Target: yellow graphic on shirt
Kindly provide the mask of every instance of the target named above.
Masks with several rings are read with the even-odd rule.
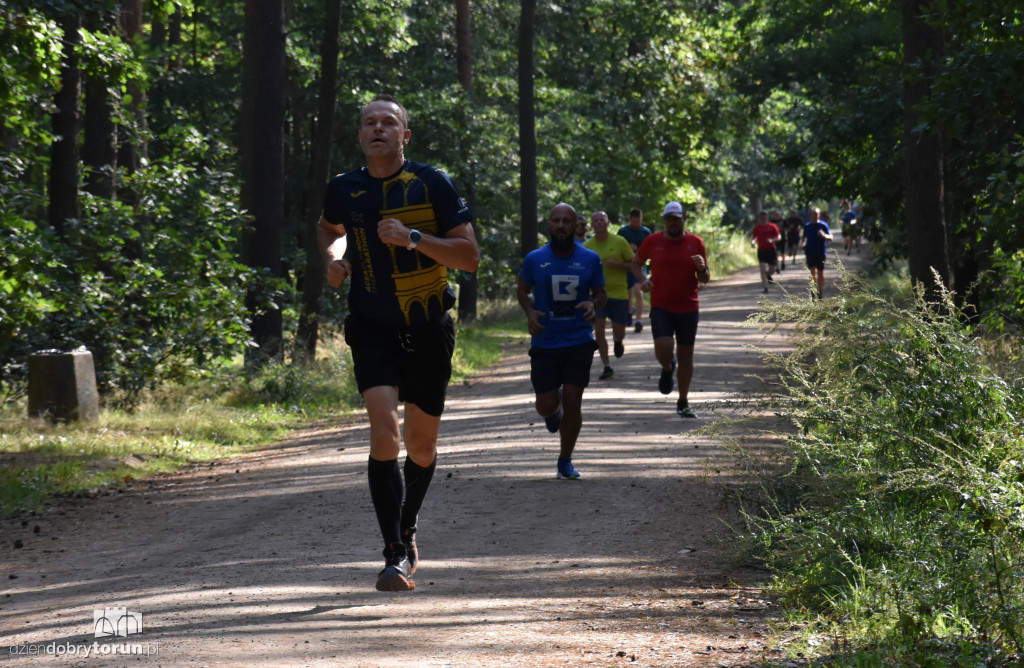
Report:
[[[412,323],[412,311],[419,306],[427,318],[431,312],[440,312],[444,310],[443,297],[448,287],[447,268],[419,252],[402,247],[392,246],[390,250],[393,265],[392,278],[395,284],[397,301],[408,325]],[[409,228],[418,230],[425,234],[437,236],[437,223],[433,206],[426,185],[410,172],[402,171],[395,178],[383,183],[383,201],[388,208],[380,210],[381,219],[396,218]],[[419,202],[410,204],[410,198]]]

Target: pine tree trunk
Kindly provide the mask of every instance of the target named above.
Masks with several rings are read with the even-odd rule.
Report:
[[[260,274],[248,288],[245,305],[251,316],[251,335],[257,347],[247,349],[246,364],[258,367],[270,360],[280,360],[283,353],[283,322],[280,307],[272,297],[271,287],[267,280],[281,277],[284,182],[283,157],[284,153],[285,65],[283,0],[246,0],[242,72],[242,95],[240,152],[242,181],[242,204],[249,213],[242,239],[243,261]]]
[[[80,126],[81,75],[78,57],[75,52],[80,40],[79,30],[81,22],[77,12],[69,12],[63,17],[64,46],[61,69],[61,86],[55,97],[56,112],[52,118],[54,140],[51,146],[51,159],[49,179],[49,222],[59,236],[65,236],[67,220],[79,217],[78,185],[79,175],[79,154],[78,137]]]
[[[318,96],[318,112],[314,138],[308,202],[308,221],[304,229],[305,271],[304,275],[301,314],[298,326],[295,353],[296,361],[311,362],[315,360],[325,277],[322,258],[317,241],[317,229],[328,182],[331,176],[330,162],[334,131],[334,117],[336,109],[336,84],[340,46],[340,33],[342,0],[326,0],[324,27],[320,50],[321,68]]]
[[[521,19],[519,31],[519,46],[518,69],[519,95],[518,104],[519,114],[521,177],[521,252],[524,256],[537,248],[538,216],[538,202],[537,151],[535,119],[534,66],[534,45],[536,0],[523,0],[521,4]]]
[[[903,139],[905,163],[904,174],[906,195],[905,212],[910,277],[913,283],[923,287],[928,303],[937,303],[942,287],[949,287],[949,269],[944,204],[943,161],[942,137],[929,127],[921,128],[922,116],[918,107],[930,94],[935,68],[943,52],[943,29],[932,24],[933,17],[926,14],[934,4],[931,0],[902,0],[902,27],[904,47],[903,75],[904,127]]]
[[[469,0],[456,0],[457,69],[459,81],[470,101],[474,101],[473,88],[472,29],[470,5]],[[457,311],[460,324],[470,324],[477,318],[478,290],[477,272],[459,271],[458,276],[459,293]],[[477,216],[475,159],[470,157],[470,170],[467,180],[466,196],[471,211]],[[472,137],[465,137],[463,155],[474,156],[474,147],[470,144]],[[477,234],[482,234],[480,222],[478,217],[475,222]]]

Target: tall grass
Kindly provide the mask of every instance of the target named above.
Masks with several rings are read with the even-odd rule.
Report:
[[[770,493],[750,516],[750,535],[776,574],[773,589],[788,610],[806,610],[811,618],[854,640],[854,646],[874,649],[846,656],[847,665],[971,665],[977,656],[1008,665],[1024,655],[1024,378],[998,374],[984,354],[986,346],[967,329],[948,294],[942,310],[931,308],[916,294],[886,297],[849,276],[835,298],[817,301],[766,302],[754,321],[770,327],[791,322],[796,332],[793,354],[765,356],[777,371],[785,412],[794,423],[789,470],[768,483]]]

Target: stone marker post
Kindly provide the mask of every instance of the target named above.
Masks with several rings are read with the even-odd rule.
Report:
[[[30,417],[45,417],[51,421],[98,420],[98,394],[92,353],[83,348],[71,352],[53,351],[44,351],[29,355],[28,397],[28,412]]]

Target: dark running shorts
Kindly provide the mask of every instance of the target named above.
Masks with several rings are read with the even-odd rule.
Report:
[[[357,385],[360,393],[372,387],[383,386],[398,386],[400,401],[414,404],[429,415],[440,416],[444,410],[446,390],[451,376],[451,362],[455,341],[454,322],[446,313],[437,323],[405,327],[373,322],[350,315],[346,318],[344,328],[345,340],[351,351]]]
[[[825,254],[809,253],[805,253],[806,265],[809,269],[813,269],[824,270],[825,266]]]
[[[622,299],[612,299],[610,298],[606,300],[605,307],[596,311],[596,318],[605,318],[615,323],[626,325],[629,319],[629,305],[628,300]]]
[[[773,265],[778,261],[776,249],[769,249],[767,250],[759,250],[757,253],[759,263]]]
[[[695,341],[699,316],[699,311],[684,313],[674,313],[659,307],[652,307],[649,314],[652,334],[653,339],[674,336],[678,345],[693,346]]]
[[[531,381],[535,392],[538,396],[557,389],[563,385],[572,385],[584,388],[589,385],[594,352],[597,348],[596,340],[582,344],[561,348],[543,348],[531,347],[529,352],[531,359]]]

